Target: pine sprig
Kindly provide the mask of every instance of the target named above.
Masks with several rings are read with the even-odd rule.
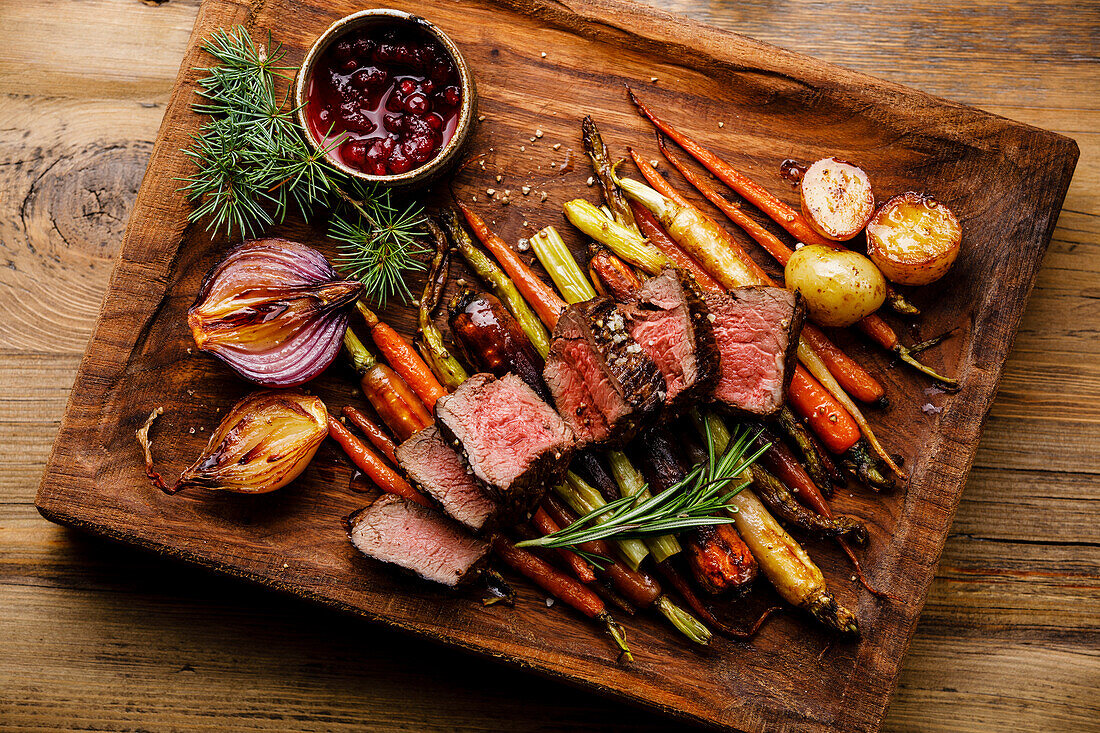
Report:
[[[198,81],[201,98],[192,109],[210,117],[185,152],[196,165],[196,173],[182,180],[184,192],[195,205],[190,220],[209,219],[208,230],[252,236],[281,221],[293,210],[307,220],[319,209],[331,211],[330,236],[340,242],[341,263],[366,286],[367,292],[380,303],[393,294],[411,298],[403,276],[426,266],[419,258],[428,251],[416,240],[424,235],[422,210],[416,205],[395,206],[388,189],[368,187],[329,164],[324,154],[345,141],[342,135],[327,136],[326,150],[318,150],[308,143],[295,118],[290,89],[297,68],[285,64],[286,51],[268,38],[268,44],[254,44],[247,30],[239,26],[230,31],[219,28],[202,46],[218,63],[200,70],[207,75]]]
[[[578,547],[586,542],[603,539],[637,539],[681,532],[695,527],[731,523],[733,519],[722,514],[736,510],[728,503],[751,482],[743,473],[771,444],[765,445],[749,455],[749,449],[761,433],[752,434],[746,427],[736,431],[727,451],[717,459],[708,426],[708,461],[695,466],[684,478],[662,493],[643,499],[644,491],[617,499],[581,517],[571,525],[539,538],[518,542],[517,546],[568,548],[574,552],[583,553]]]

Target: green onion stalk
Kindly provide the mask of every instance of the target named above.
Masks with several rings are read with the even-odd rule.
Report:
[[[619,486],[623,496],[636,496],[643,500],[652,498],[644,478],[622,451],[614,450],[607,453],[612,474]],[[681,545],[673,535],[663,535],[644,540],[657,562],[661,562],[679,553],[682,549]]]
[[[434,220],[428,218],[427,227],[435,242],[435,253],[430,267],[429,274],[418,308],[418,319],[419,337],[416,344],[422,356],[446,388],[453,391],[468,378],[468,374],[463,366],[445,346],[442,334],[433,321],[432,315],[438,306],[448,277],[450,253],[445,234]]]
[[[597,293],[578,265],[556,229],[552,226],[547,226],[530,238],[529,242],[538,259],[550,276],[566,303],[583,302],[597,297]]]
[[[569,471],[566,476],[566,480],[553,489],[575,512],[584,517],[590,517],[597,523],[605,522],[611,515],[604,510],[609,505],[601,494],[574,472]],[[649,552],[648,546],[639,539],[617,539],[616,546],[621,557],[636,572]],[[542,538],[519,543],[518,546],[546,544],[544,540],[552,535],[547,535]]]
[[[593,204],[582,199],[575,199],[564,204],[565,215],[572,225],[588,236],[607,247],[619,257],[651,275],[659,274],[669,263],[667,257],[636,232],[619,224]]]

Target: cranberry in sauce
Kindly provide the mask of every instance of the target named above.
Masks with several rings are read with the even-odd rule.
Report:
[[[305,114],[313,137],[329,145],[338,138],[340,142],[330,154],[350,167],[374,175],[400,174],[430,162],[455,134],[462,101],[459,75],[455,62],[442,44],[421,29],[388,23],[350,33],[331,45],[318,61],[309,82]]]

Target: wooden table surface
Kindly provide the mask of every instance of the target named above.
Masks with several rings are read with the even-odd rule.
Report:
[[[675,726],[665,719],[319,608],[51,525],[37,515],[32,500],[115,257],[200,0],[18,0],[0,6],[0,271],[0,512],[0,729],[193,730],[604,730],[663,731]],[[822,3],[811,0],[649,0],[656,5],[1075,138],[1082,156],[1008,367],[884,729],[893,731],[1100,730],[1100,381],[1100,127],[1100,8],[1093,2],[947,3],[939,1]]]

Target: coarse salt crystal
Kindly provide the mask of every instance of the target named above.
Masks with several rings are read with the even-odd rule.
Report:
[[[925,403],[921,408],[922,412],[926,414],[938,414],[942,412],[943,408],[935,406],[930,403]]]
[[[556,143],[551,147],[555,150],[556,150],[560,149],[561,145],[561,143]]]
[[[556,601],[552,598],[548,597],[545,599],[545,603],[548,608],[553,606],[555,602]]]
[[[531,186],[524,186],[520,189],[525,196],[529,194],[531,190]]]
[[[536,138],[542,138],[544,134],[542,130],[541,129],[537,129],[535,134]]]
[[[590,187],[595,184],[595,178],[590,176],[585,184]]]

